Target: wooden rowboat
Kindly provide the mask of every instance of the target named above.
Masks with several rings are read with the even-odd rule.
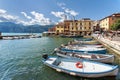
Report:
[[[94,78],[108,76],[116,76],[118,73],[118,66],[116,65],[111,65],[98,62],[91,61],[85,60],[81,60],[81,61],[66,58],[56,57],[45,56],[47,55],[43,56],[43,58],[42,62],[46,65],[54,69],[59,72],[63,72],[74,76],[79,76],[81,77]]]
[[[113,63],[114,61],[114,55],[106,54],[99,54],[89,53],[91,54],[87,53],[79,53],[67,52],[60,51],[56,52],[57,55],[62,57],[69,58],[79,59],[83,59],[88,60],[101,62],[106,63]]]
[[[106,48],[101,48],[97,47],[99,48],[95,47],[68,47],[68,46],[64,48],[60,47],[62,48],[56,48],[54,49],[58,51],[62,50],[60,51],[73,52],[77,52],[90,53],[95,53],[106,54],[107,51]]]

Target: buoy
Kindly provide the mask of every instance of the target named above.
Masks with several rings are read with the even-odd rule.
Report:
[[[77,68],[83,68],[83,64],[81,62],[77,62],[76,65]]]

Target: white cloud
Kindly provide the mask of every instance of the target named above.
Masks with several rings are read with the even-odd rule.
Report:
[[[21,12],[21,14],[22,14],[28,19],[33,19],[24,12]]]
[[[33,16],[28,16],[27,13],[23,12],[21,12],[25,17],[25,18],[30,20],[26,21],[23,21],[19,20],[19,23],[21,23],[25,25],[32,25],[36,24],[41,25],[48,25],[52,24],[51,20],[48,18],[44,17],[44,14],[39,13],[34,11],[33,11],[29,13]]]
[[[52,11],[51,14],[52,14],[56,17],[60,18],[59,22],[60,20],[60,22],[65,20],[66,18],[66,14],[63,12],[56,12]]]
[[[65,10],[63,11],[71,15],[72,16],[77,16],[79,13],[71,9],[65,7],[66,4],[64,3],[57,3],[57,5],[61,7],[61,9]]]
[[[25,25],[32,25],[36,24],[41,25],[48,25],[52,24],[52,21],[48,18],[44,17],[44,14],[38,13],[34,11],[33,11],[29,13],[33,16],[28,16],[26,12],[21,12],[21,14],[23,14],[27,20],[26,21],[22,20],[17,16],[15,16],[8,14],[6,10],[0,9],[0,22],[12,22]]]
[[[63,3],[57,3],[57,5],[61,7],[61,6],[65,6],[67,4]]]
[[[78,12],[76,12],[73,10],[67,9],[69,8],[64,8],[65,12],[73,16],[77,16],[78,14]]]
[[[0,9],[0,14],[2,14],[6,13],[6,10]]]
[[[34,11],[31,12],[31,13],[34,17],[30,22],[30,23],[35,24],[35,23],[45,25],[47,25],[51,24],[51,20],[48,18],[44,17],[44,14],[38,13]]]
[[[59,18],[64,18],[65,13],[63,12],[55,12],[53,11],[50,13]]]
[[[31,13],[35,18],[35,20],[37,20],[41,21],[45,19],[46,19],[43,14],[35,12],[36,11],[32,11]]]
[[[52,11],[51,14],[52,14],[56,17],[61,19],[58,21],[62,21],[66,19],[70,19],[70,17],[76,17],[79,13],[71,9],[64,7],[67,5],[64,3],[57,3],[58,6],[63,10],[65,11],[61,12],[57,11],[58,12]]]
[[[0,20],[1,22],[8,21],[13,22],[17,20],[19,18],[17,16],[13,16],[9,14],[8,14],[6,10],[0,9]]]

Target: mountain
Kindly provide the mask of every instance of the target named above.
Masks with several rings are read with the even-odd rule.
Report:
[[[50,28],[54,26],[55,25],[44,25],[46,26],[38,25],[32,25],[26,26],[21,24],[17,24],[10,22],[0,22],[0,32],[14,33],[41,33],[45,31],[48,31],[48,28]]]

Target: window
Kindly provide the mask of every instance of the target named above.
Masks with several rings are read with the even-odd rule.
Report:
[[[76,25],[78,24],[77,22]]]
[[[79,28],[82,29],[82,27]]]
[[[59,30],[57,30],[57,33],[59,33]]]
[[[83,24],[86,25],[86,23]]]
[[[83,28],[86,29],[86,27]]]
[[[89,22],[89,25],[91,25],[91,22]]]
[[[112,17],[112,20],[114,20],[114,17]]]
[[[91,27],[88,28],[91,29]]]
[[[82,26],[82,23],[79,24]]]

